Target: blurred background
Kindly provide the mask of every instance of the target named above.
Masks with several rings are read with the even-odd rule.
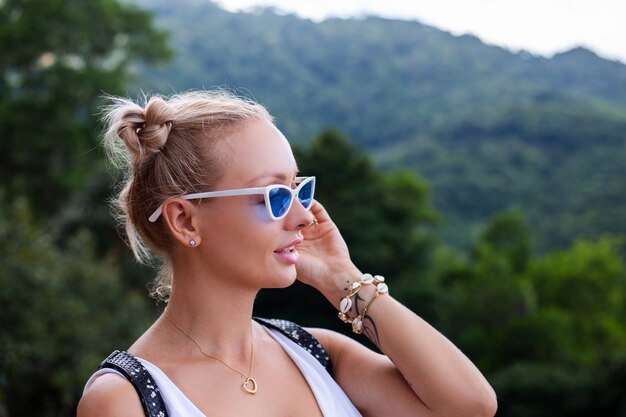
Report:
[[[139,97],[142,91],[168,94],[192,89],[226,87],[266,105],[294,147],[302,173],[318,177],[317,198],[327,207],[349,244],[355,263],[364,271],[386,275],[395,296],[443,332],[475,362],[498,391],[500,416],[626,416],[626,58],[603,58],[590,48],[576,47],[549,56],[487,44],[475,36],[450,33],[417,20],[370,16],[307,19],[275,8],[227,9],[208,0],[0,0],[0,331],[0,416],[72,416],[87,377],[113,349],[126,349],[164,308],[148,298],[147,286],[155,271],[134,262],[109,212],[108,201],[121,174],[106,163],[101,144],[100,106],[102,93]],[[349,334],[332,307],[311,289],[297,284],[288,289],[261,292],[255,314],[290,319],[307,326],[324,326]]]

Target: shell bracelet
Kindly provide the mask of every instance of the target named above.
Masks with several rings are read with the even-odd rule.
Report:
[[[373,276],[365,272],[359,281],[356,281],[351,284],[345,297],[340,300],[340,310],[338,314],[339,319],[346,323],[351,324],[354,333],[361,334],[363,330],[363,321],[371,304],[381,295],[388,294],[389,290],[384,277],[380,275]],[[359,292],[362,286],[373,285],[376,287],[376,292],[366,305],[361,313],[356,318],[349,318],[348,313],[354,305],[352,298]]]

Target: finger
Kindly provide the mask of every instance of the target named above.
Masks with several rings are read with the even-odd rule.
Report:
[[[306,229],[307,229],[313,226],[318,224],[319,223],[316,217],[314,216],[312,216],[313,218],[312,222],[304,227]]]
[[[331,220],[330,217],[325,209],[321,203],[320,203],[316,200],[314,200],[310,210],[317,222],[321,223],[326,222]]]

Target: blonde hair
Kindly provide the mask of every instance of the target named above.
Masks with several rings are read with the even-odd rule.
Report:
[[[152,296],[165,301],[169,298],[172,282],[172,270],[169,256],[172,240],[162,217],[153,224],[147,219],[168,197],[211,190],[222,175],[225,164],[214,147],[216,143],[248,120],[258,119],[272,121],[271,116],[263,106],[251,100],[237,96],[224,90],[190,92],[166,97],[157,95],[145,96],[142,104],[121,97],[106,97],[111,103],[104,108],[106,128],[104,142],[108,157],[126,173],[120,191],[113,203],[121,223],[124,227],[128,243],[139,262],[146,263],[155,258],[161,260],[161,266],[150,291]]]

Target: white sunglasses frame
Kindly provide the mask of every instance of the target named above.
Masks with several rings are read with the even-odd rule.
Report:
[[[266,209],[268,214],[272,220],[277,221],[285,217],[291,208],[295,199],[302,188],[307,184],[312,182],[312,186],[311,195],[313,200],[315,189],[315,176],[308,176],[306,177],[296,177],[294,182],[299,183],[296,188],[291,188],[281,184],[275,184],[262,187],[235,189],[195,193],[179,196],[178,198],[188,200],[208,198],[223,197],[250,195],[264,195]],[[277,188],[282,188],[288,190],[292,196],[289,205],[282,216],[278,217],[273,214],[271,208],[269,195],[270,191]],[[153,223],[161,216],[164,204],[163,202],[152,214],[148,220]]]

